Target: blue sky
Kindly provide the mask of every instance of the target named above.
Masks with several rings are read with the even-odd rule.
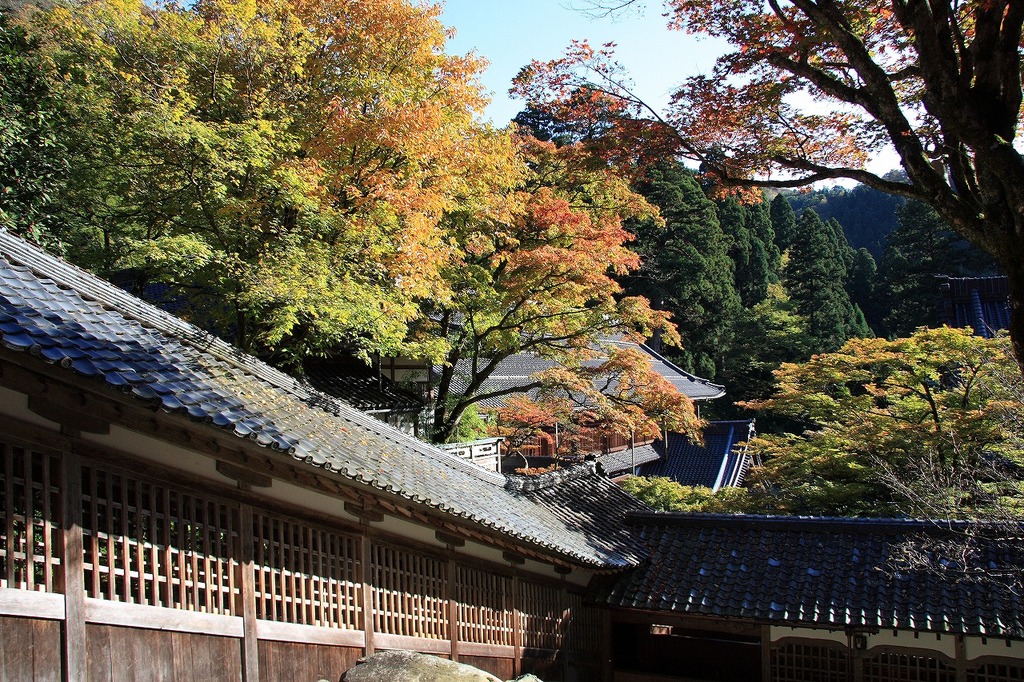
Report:
[[[492,102],[485,115],[496,125],[503,126],[522,109],[522,102],[506,96],[511,81],[518,71],[532,59],[548,60],[560,56],[573,39],[588,39],[593,46],[616,41],[618,58],[630,72],[639,94],[660,109],[667,101],[672,89],[687,76],[709,70],[718,52],[714,43],[667,29],[660,2],[651,0],[642,15],[634,12],[613,18],[594,19],[575,9],[583,5],[585,0],[445,0],[442,21],[457,30],[457,34],[448,44],[448,52],[462,54],[473,50],[492,63],[482,77],[485,88],[492,92]]]

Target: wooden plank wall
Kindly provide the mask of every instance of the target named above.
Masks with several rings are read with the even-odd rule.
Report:
[[[538,579],[512,569],[469,560],[448,549],[408,546],[400,540],[277,513],[272,506],[235,500],[229,488],[218,494],[140,475],[127,461],[123,468],[73,455],[18,444],[15,437],[0,438],[0,679],[176,680],[181,679],[267,680],[290,679],[336,679],[374,644],[376,649],[401,648],[462,660],[506,679],[531,671],[549,680],[562,679],[566,660],[561,649],[593,647],[595,639],[579,594],[570,593],[562,580]],[[66,562],[63,552],[69,536],[78,552]],[[64,580],[64,566],[76,567],[75,579]]]
[[[6,682],[57,681],[62,680],[61,645],[61,626],[59,621],[11,617],[0,617],[0,678]]]

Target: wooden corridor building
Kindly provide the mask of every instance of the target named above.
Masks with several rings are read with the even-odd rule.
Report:
[[[0,679],[155,679],[335,680],[362,655],[381,648],[417,650],[469,662],[505,678],[528,671],[554,679],[599,677],[600,614],[583,603],[583,591],[594,573],[637,565],[642,552],[621,523],[621,512],[639,505],[590,468],[545,484],[507,478],[425,445],[238,352],[212,337],[4,233],[0,233],[0,637]]]
[[[427,445],[232,348],[196,328],[0,230],[0,680],[337,680],[359,657],[380,649],[417,650],[473,664],[506,679],[530,671],[549,681],[764,680],[1018,682],[1024,678],[1024,598],[1011,583],[957,581],[954,574],[890,570],[896,542],[931,533],[934,523],[656,514],[609,482],[593,462],[535,478],[504,476]],[[1003,572],[1024,574],[1024,538],[987,546],[976,559]]]

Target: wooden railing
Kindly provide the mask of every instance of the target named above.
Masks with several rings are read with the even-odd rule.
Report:
[[[563,581],[533,578],[518,571],[464,558],[452,551],[407,545],[381,535],[364,536],[357,527],[309,521],[234,497],[229,488],[219,494],[136,473],[127,461],[124,468],[75,456],[70,466],[61,452],[29,448],[8,439],[0,447],[0,615],[61,621],[67,666],[84,668],[99,626],[115,626],[103,636],[126,636],[124,628],[142,628],[242,639],[240,668],[246,676],[259,666],[270,639],[356,648],[358,656],[376,648],[412,648],[453,657],[468,656],[475,663],[507,659],[506,671],[523,672],[520,661],[531,654],[563,666],[567,652],[592,649],[600,633],[600,620]],[[76,573],[64,575],[66,565]]]

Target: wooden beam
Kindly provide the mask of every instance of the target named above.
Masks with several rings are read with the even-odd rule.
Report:
[[[500,645],[472,643],[468,642],[460,642],[459,647],[459,655],[476,657],[513,659],[515,656],[515,651],[513,647]]]
[[[465,539],[455,535],[441,531],[435,531],[435,538],[443,544],[451,548],[463,547],[465,544]]]
[[[402,650],[436,654],[451,655],[450,643],[446,640],[431,639],[419,637],[377,633],[375,637],[377,647],[381,649]]]
[[[258,620],[256,630],[259,640],[267,640],[305,644],[319,644],[357,648],[363,648],[365,644],[363,631],[262,620]]]
[[[365,524],[378,523],[384,521],[384,513],[377,508],[345,502],[344,507],[345,511],[359,518],[360,522]]]
[[[219,460],[216,461],[216,469],[221,475],[245,485],[262,488],[268,488],[272,486],[272,478],[257,471]]]
[[[503,559],[511,564],[517,565],[521,565],[525,564],[525,557],[517,553],[509,551],[504,551],[502,554]]]
[[[82,521],[82,479],[80,458],[75,453],[65,452],[62,458],[63,545],[62,558],[63,589],[65,606],[63,648],[62,652],[64,679],[68,682],[75,682],[86,679],[87,671],[86,616],[84,574],[84,551]]]
[[[110,430],[110,422],[65,404],[59,404],[38,395],[30,395],[28,399],[28,408],[34,413],[67,429],[71,429],[82,432],[97,434],[108,434]]]
[[[65,620],[66,610],[64,595],[57,593],[31,591],[17,588],[0,588],[0,615],[52,620]]]
[[[222,637],[241,638],[243,634],[243,619],[237,616],[205,613],[181,609],[115,602],[104,599],[86,598],[85,603],[86,622],[90,623],[175,632],[212,635]]]

